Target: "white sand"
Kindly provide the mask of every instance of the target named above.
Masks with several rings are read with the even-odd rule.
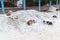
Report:
[[[0,15],[0,40],[60,40],[60,15],[57,16],[59,17],[57,18],[53,18],[52,16],[57,14],[54,12],[40,12],[33,10],[29,10],[25,11],[19,11],[10,13],[13,14],[9,17],[15,16],[13,18],[16,16],[18,16],[18,19],[15,19],[13,20],[9,18],[4,15]],[[25,23],[29,20],[32,19],[33,19],[37,22],[29,26]],[[45,24],[42,23],[43,20],[49,20],[53,22],[53,25],[49,25]],[[58,11],[58,14],[60,13],[60,11]]]

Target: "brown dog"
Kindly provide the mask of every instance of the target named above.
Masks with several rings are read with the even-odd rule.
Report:
[[[10,10],[9,10],[7,14],[6,12],[6,16],[10,16],[11,14],[10,13],[14,12]]]
[[[11,14],[10,13],[6,13],[6,16],[10,16]]]
[[[30,20],[26,23],[29,25],[33,25],[31,24],[35,23],[35,20]]]

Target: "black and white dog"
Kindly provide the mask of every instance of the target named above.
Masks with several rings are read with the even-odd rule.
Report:
[[[44,25],[45,24],[52,25],[54,24],[50,21],[47,21],[43,20]]]

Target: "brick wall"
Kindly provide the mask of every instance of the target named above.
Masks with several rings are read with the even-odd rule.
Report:
[[[4,2],[9,2],[9,0],[4,0]]]

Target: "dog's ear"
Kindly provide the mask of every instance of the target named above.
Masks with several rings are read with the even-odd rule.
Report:
[[[33,20],[33,23],[35,23],[35,20]]]
[[[45,23],[45,20],[43,20],[43,23]]]
[[[56,11],[59,11],[59,9],[56,9]]]
[[[53,18],[57,18],[57,16],[55,15],[53,15]]]

